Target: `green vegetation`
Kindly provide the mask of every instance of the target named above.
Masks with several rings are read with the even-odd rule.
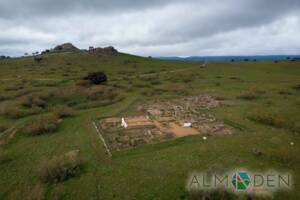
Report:
[[[246,62],[208,63],[204,69],[201,62],[189,62],[162,61],[123,54],[100,56],[77,52],[44,54],[41,61],[37,62],[31,57],[0,60],[0,199],[17,199],[21,196],[28,199],[193,199],[185,187],[189,174],[194,171],[208,171],[212,169],[230,170],[241,167],[261,171],[272,169],[280,171],[292,171],[294,186],[292,191],[281,191],[275,194],[275,199],[300,199],[300,159],[299,155],[300,93],[297,87],[300,83],[300,70],[298,62]],[[186,137],[157,144],[144,145],[123,151],[113,151],[111,158],[107,156],[105,149],[92,123],[94,119],[102,117],[134,115],[139,113],[137,106],[147,101],[166,99],[175,99],[186,95],[208,94],[223,100],[224,106],[207,111],[237,130],[233,135],[212,135],[204,142],[202,135]],[[81,79],[91,72],[103,71],[108,76],[107,84],[93,85]],[[80,161],[68,161],[64,155],[75,149],[80,150]],[[253,148],[264,153],[260,156],[253,155]]]

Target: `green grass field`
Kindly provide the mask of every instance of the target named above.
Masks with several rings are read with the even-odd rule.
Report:
[[[191,198],[185,187],[189,174],[195,171],[226,171],[239,168],[261,171],[272,169],[283,172],[288,171],[293,174],[293,188],[290,192],[280,191],[274,195],[275,199],[300,199],[300,138],[300,91],[293,88],[300,84],[300,62],[253,62],[209,63],[204,69],[199,62],[181,62],[163,61],[122,54],[114,56],[98,56],[81,53],[46,54],[39,64],[31,57],[0,60],[0,133],[1,144],[0,167],[0,199],[187,199]],[[133,149],[115,152],[110,159],[92,123],[94,119],[107,116],[118,116],[124,114],[135,114],[137,105],[143,102],[154,100],[170,99],[198,94],[208,94],[226,100],[229,105],[214,109],[209,111],[236,130],[233,135],[221,136],[209,136],[205,142],[201,135],[186,137],[157,144],[143,145]],[[76,149],[80,150],[81,165],[79,175],[58,183],[41,183],[38,173],[42,162]],[[57,106],[66,106],[72,108],[74,116],[63,119],[54,133],[31,136],[23,133],[22,127],[29,121],[51,113]],[[108,83],[104,86],[82,86],[81,78],[92,71],[104,71],[108,77]],[[14,134],[4,131],[12,127],[18,131]],[[253,155],[253,148],[262,152],[261,156]]]

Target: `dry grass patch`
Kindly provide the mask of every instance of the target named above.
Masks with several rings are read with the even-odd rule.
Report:
[[[242,93],[240,96],[238,96],[239,99],[248,100],[254,100],[258,98],[260,94],[261,95],[266,93],[266,91],[258,89],[255,87],[250,87],[249,89],[243,92]]]
[[[248,116],[249,119],[254,121],[257,122],[268,125],[273,126],[278,128],[282,128],[285,124],[286,122],[283,116],[278,113],[270,111],[258,110],[256,110]]]

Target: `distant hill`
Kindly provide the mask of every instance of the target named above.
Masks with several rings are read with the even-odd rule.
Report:
[[[216,62],[233,61],[273,61],[292,60],[298,60],[300,59],[300,55],[267,55],[263,56],[201,56],[181,57],[156,57],[156,58],[164,60],[169,60],[188,61],[212,61]]]

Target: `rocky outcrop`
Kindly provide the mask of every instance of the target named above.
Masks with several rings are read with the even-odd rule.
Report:
[[[88,50],[81,50],[76,47],[71,43],[63,43],[65,44],[58,45],[54,48],[52,49],[48,49],[44,51],[41,52],[41,54],[55,53],[70,52],[83,52],[96,55],[116,55],[118,52],[114,47],[110,46],[102,48],[100,47],[95,48],[91,46]]]
[[[54,48],[53,51],[56,52],[66,52],[75,51],[79,51],[79,49],[72,44],[70,43],[65,43],[60,45],[59,45]]]
[[[100,47],[96,48],[90,47],[88,51],[89,53],[93,54],[108,55],[114,55],[118,53],[118,52],[114,47],[110,46],[108,47],[102,48]]]

